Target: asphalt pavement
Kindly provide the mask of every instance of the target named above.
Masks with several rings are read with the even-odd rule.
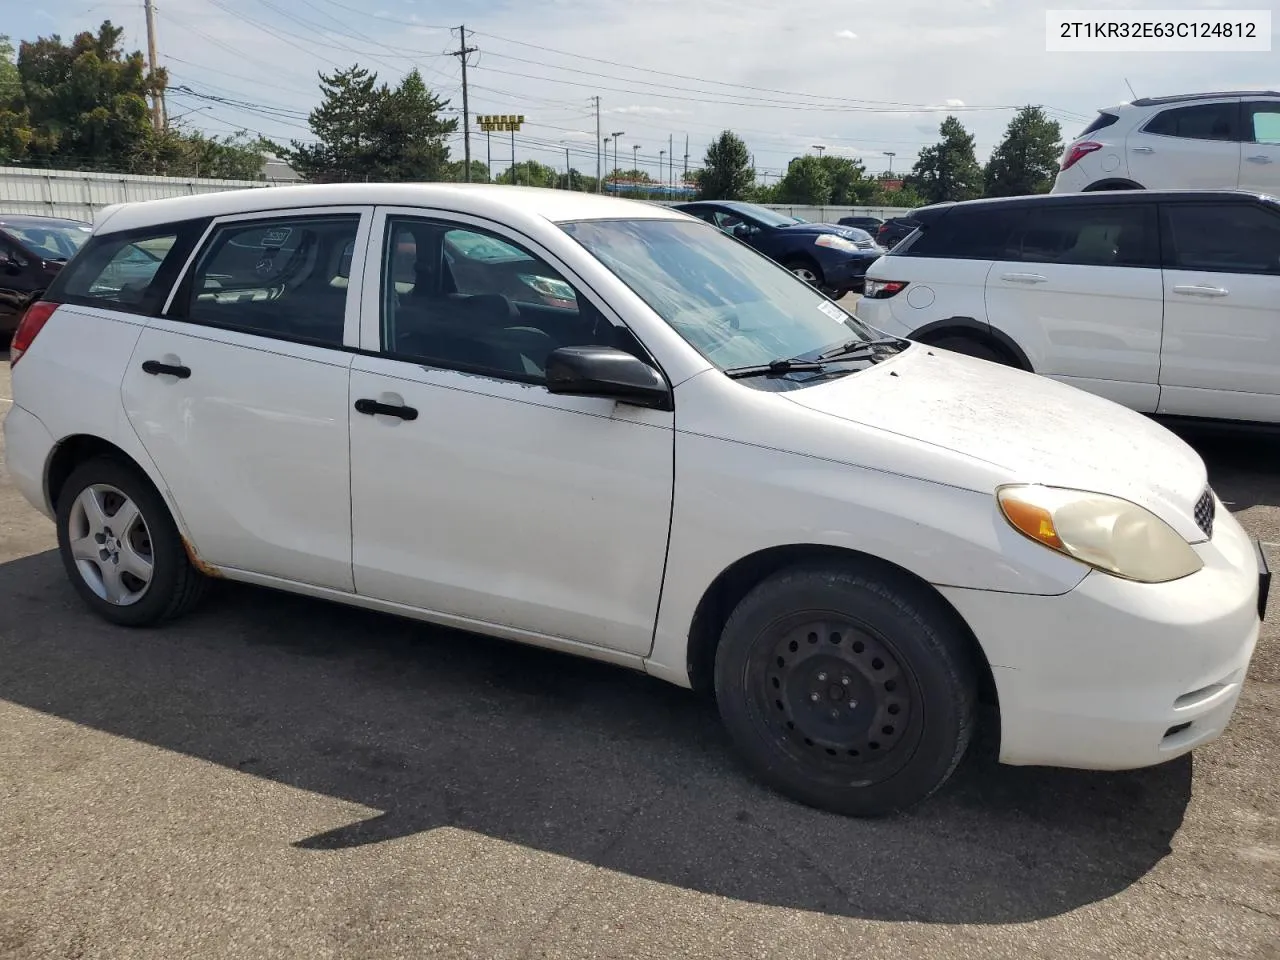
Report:
[[[736,765],[709,701],[621,669],[301,598],[223,583],[196,615],[154,631],[115,629],[87,613],[60,570],[51,525],[26,505],[0,470],[0,959],[17,958],[673,958],[1138,958],[1280,957],[1280,589],[1232,727],[1210,747],[1159,767],[1117,775],[997,766],[990,736],[981,738],[949,787],[914,813],[864,822],[806,810],[759,787]],[[1197,439],[1221,497],[1280,562],[1280,444],[1249,438]],[[7,364],[0,364],[0,397],[10,398]]]

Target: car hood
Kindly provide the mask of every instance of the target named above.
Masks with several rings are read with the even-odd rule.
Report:
[[[1148,508],[1192,543],[1206,539],[1195,520],[1194,508],[1207,486],[1206,468],[1200,456],[1178,436],[1144,416],[1112,402],[1040,376],[923,345],[915,345],[903,353],[859,373],[781,394],[786,398],[814,412],[895,435],[916,444],[944,449],[989,466],[1005,482],[1038,483],[1116,495]],[[952,483],[954,477],[926,477]]]
[[[787,233],[814,234],[834,234],[851,239],[856,237],[857,228],[846,227],[834,224],[814,223],[801,223],[786,225],[776,228]]]

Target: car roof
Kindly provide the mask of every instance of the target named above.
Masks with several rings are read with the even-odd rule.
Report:
[[[419,207],[491,218],[499,221],[541,219],[553,222],[600,219],[681,219],[684,215],[656,204],[575,191],[487,184],[425,183],[341,183],[241,189],[115,205],[100,211],[96,226],[97,233],[115,233],[169,222],[307,207],[377,205]]]
[[[86,222],[69,218],[49,217],[40,215],[18,214],[11,215],[5,214],[0,214],[0,226],[32,227],[71,226],[78,228],[87,225]]]
[[[1219,201],[1229,197],[1260,200],[1274,204],[1280,202],[1269,196],[1252,191],[1225,188],[1212,190],[1202,189],[1178,189],[1101,191],[1074,193],[1040,194],[998,198],[987,198],[965,201],[946,202],[919,208],[910,215],[912,219],[931,219],[950,210],[1005,206],[1022,207],[1108,203],[1136,203],[1173,200],[1182,202]]]
[[[1280,97],[1280,92],[1269,90],[1238,90],[1232,91],[1210,92],[1139,98],[1131,101],[1130,106],[1142,107],[1225,98],[1248,97]]]

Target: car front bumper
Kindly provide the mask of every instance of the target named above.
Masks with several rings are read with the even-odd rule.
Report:
[[[1093,571],[1071,592],[1057,596],[1014,595],[945,587],[941,590],[971,626],[992,666],[1001,715],[1000,761],[1016,765],[1042,765],[1092,769],[1129,769],[1157,764],[1181,755],[1217,737],[1226,727],[1237,704],[1259,632],[1260,594],[1270,580],[1261,551],[1220,503],[1213,540],[1195,547],[1205,564],[1197,574],[1164,584],[1138,584]]]

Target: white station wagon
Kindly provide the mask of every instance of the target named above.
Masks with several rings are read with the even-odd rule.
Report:
[[[777,265],[711,226],[658,206],[566,192],[444,185],[335,185],[241,191],[107,208],[88,242],[25,315],[12,346],[14,403],[5,425],[8,467],[24,496],[55,521],[65,570],[89,607],[119,625],[152,625],[190,609],[210,575],[264,585],[607,660],[683,686],[712,688],[733,741],[762,780],[808,804],[860,816],[903,808],[936,791],[965,754],[982,694],[996,703],[1003,762],[1111,769],[1157,764],[1216,737],[1230,720],[1256,643],[1267,575],[1260,551],[1209,490],[1204,462],[1176,436],[1129,409],[1045,378],[875,332]]]

